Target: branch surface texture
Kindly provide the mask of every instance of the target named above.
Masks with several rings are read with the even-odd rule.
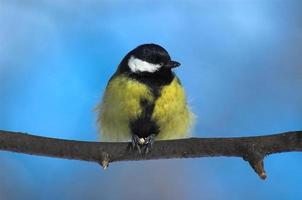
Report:
[[[296,131],[270,135],[250,137],[224,138],[194,138],[160,141],[156,141],[153,146],[152,151],[146,155],[141,155],[136,151],[129,150],[129,143],[123,142],[90,142],[58,139],[36,136],[24,133],[0,130],[0,150],[36,155],[70,159],[96,162],[107,168],[110,163],[120,161],[149,160],[154,159],[186,158],[209,157],[225,156],[240,157],[249,162],[251,166],[261,179],[265,179],[266,175],[263,164],[264,157],[271,154],[285,152],[302,151],[302,131]]]

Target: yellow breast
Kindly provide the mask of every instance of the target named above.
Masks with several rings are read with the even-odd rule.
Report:
[[[194,115],[190,111],[187,105],[187,103],[184,89],[179,82],[175,77],[171,84],[163,87],[161,93],[160,97],[156,100],[154,109],[152,117],[157,123],[160,128],[160,132],[157,138],[160,139],[174,139],[186,137],[189,131],[189,129],[192,124],[194,119]]]
[[[147,100],[152,101],[153,97],[147,86],[132,79],[130,79],[124,76],[118,76],[110,81],[107,87],[103,97],[102,102],[97,108],[99,111],[98,121],[100,129],[101,137],[102,141],[123,141],[131,139],[131,133],[129,127],[129,123],[131,119],[134,119],[140,115],[142,111],[140,104],[140,100],[144,98]]]
[[[98,107],[99,111],[98,122],[100,126],[100,130],[103,141],[126,141],[131,139],[131,132],[129,126],[130,121],[138,117],[143,112],[140,103],[142,98],[155,103],[154,109],[152,117],[156,122],[159,127],[160,131],[156,139],[172,139],[185,137],[193,120],[193,114],[190,112],[186,103],[185,91],[176,78],[168,85],[163,87],[160,96],[155,100],[153,95],[149,88],[146,85],[125,76],[119,76],[112,79],[108,85],[102,100],[102,104]]]

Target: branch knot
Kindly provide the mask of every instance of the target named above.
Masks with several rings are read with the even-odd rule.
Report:
[[[100,160],[98,161],[99,163],[103,168],[105,170],[108,168],[110,160],[109,158],[109,154],[106,152],[102,151],[101,153]]]
[[[243,157],[244,160],[249,162],[250,165],[253,169],[258,175],[262,180],[266,179],[266,173],[264,169],[264,165],[263,160],[265,156],[265,154],[261,152],[261,148],[262,149],[260,146],[253,143],[254,144],[248,145],[245,147],[247,148]]]

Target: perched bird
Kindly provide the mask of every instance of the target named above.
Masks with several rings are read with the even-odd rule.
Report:
[[[109,81],[101,103],[97,106],[98,114],[98,124],[100,128],[101,138],[105,141],[126,141],[132,139],[132,147],[137,149],[141,153],[143,149],[147,154],[152,147],[154,140],[173,139],[182,138],[186,136],[193,121],[194,116],[188,107],[184,90],[178,78],[172,70],[181,65],[177,61],[172,61],[167,51],[161,46],[154,44],[144,44],[137,47],[131,51],[123,58],[116,71]]]

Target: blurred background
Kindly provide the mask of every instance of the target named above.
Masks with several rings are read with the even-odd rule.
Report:
[[[186,89],[190,105],[198,117],[196,125],[192,134],[197,137],[226,137],[270,134],[294,130],[302,130],[302,0],[223,0],[179,1],[117,1],[77,0],[73,1],[59,0],[0,0],[0,129],[26,132],[38,135],[68,139],[97,141],[96,114],[93,109],[100,99],[108,80],[125,54],[142,43],[158,43],[168,50],[172,58],[182,63],[181,67],[176,70]],[[195,199],[230,199],[235,200],[248,199],[302,199],[301,153],[276,154],[266,158],[265,165],[268,176],[267,181],[261,181],[246,162],[238,158],[212,158],[113,163],[106,172],[93,163],[24,155],[0,151],[0,200],[31,199]]]

